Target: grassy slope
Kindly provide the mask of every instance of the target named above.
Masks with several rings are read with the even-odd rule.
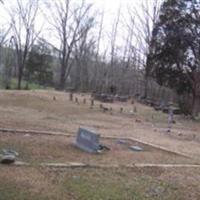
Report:
[[[197,169],[169,169],[167,170],[154,168],[152,169],[109,169],[105,170],[99,169],[72,169],[61,171],[56,171],[52,169],[39,169],[36,167],[28,168],[0,166],[0,200],[69,200],[109,200],[196,200],[200,199],[200,171]],[[97,110],[98,104],[94,110],[89,109],[89,105],[83,106],[82,104],[78,106],[67,101],[69,96],[63,93],[51,92],[47,95],[45,91],[26,92],[21,91],[11,92],[1,94],[0,101],[1,106],[0,125],[3,127],[14,128],[50,130],[53,129],[65,131],[69,129],[75,132],[80,124],[99,127],[99,131],[105,134],[109,134],[113,132],[126,134],[124,133],[131,131],[132,123],[134,123],[134,127],[137,131],[133,134],[146,134],[149,139],[149,134],[153,135],[165,144],[167,140],[171,145],[173,141],[179,142],[182,141],[184,145],[192,149],[196,143],[198,148],[200,147],[196,141],[190,141],[170,138],[164,134],[151,131],[151,127],[143,123],[136,123],[134,119],[123,116],[104,114]],[[151,122],[156,122],[162,124],[166,121],[167,115],[151,110],[150,108],[138,105],[137,117],[146,118]],[[181,130],[188,128],[200,128],[192,122],[185,121],[181,121],[174,126],[180,127]],[[54,94],[58,100],[53,101]],[[116,113],[120,107],[115,107]],[[19,147],[23,142],[18,142]],[[143,129],[139,133],[139,128]]]
[[[160,180],[157,173],[141,171],[137,169],[133,170],[115,169],[101,170],[103,169],[71,169],[61,172],[50,170],[46,170],[40,169],[37,175],[39,180],[39,176],[44,177],[42,181],[37,183],[36,177],[28,179],[26,177],[27,184],[14,179],[10,180],[0,180],[0,200],[34,200],[38,199],[43,200],[53,200],[57,199],[62,200],[71,200],[75,199],[82,200],[174,200],[172,199],[181,200],[187,200],[184,196],[183,188],[179,187],[176,185],[166,181]],[[46,180],[50,184],[48,185],[43,184]]]

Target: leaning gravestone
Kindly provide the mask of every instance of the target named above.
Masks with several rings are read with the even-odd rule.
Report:
[[[100,135],[95,133],[95,132],[85,129],[81,128],[79,128],[76,139],[75,144],[77,147],[84,151],[91,153],[97,153],[101,150],[101,146],[99,142],[100,136]]]

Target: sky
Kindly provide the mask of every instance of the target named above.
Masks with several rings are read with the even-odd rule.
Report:
[[[106,48],[107,48],[109,40],[109,35],[111,34],[112,26],[113,22],[116,20],[116,16],[119,9],[120,7],[121,11],[121,15],[120,31],[118,31],[118,37],[117,41],[119,45],[123,45],[124,41],[125,43],[126,28],[122,27],[128,22],[129,16],[127,7],[128,8],[135,8],[140,14],[140,4],[148,1],[149,5],[152,6],[154,0],[85,0],[86,2],[91,3],[92,3],[95,10],[100,13],[104,10],[104,16],[103,31],[101,47],[102,50]],[[0,5],[0,29],[7,26],[8,22],[8,17],[6,13],[4,8],[12,6],[16,0],[4,0],[5,4],[4,5]],[[44,20],[42,18],[38,20],[37,24],[42,24]],[[52,38],[49,40],[53,41],[52,35],[51,31],[47,37]],[[78,2],[82,0],[72,0]],[[48,0],[51,1],[57,1],[55,0]],[[23,1],[28,1],[26,0],[20,0]],[[41,2],[45,0],[40,0]]]

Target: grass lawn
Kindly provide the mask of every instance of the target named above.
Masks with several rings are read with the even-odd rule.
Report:
[[[51,169],[23,168],[25,169],[13,168],[1,168],[0,179],[0,200],[37,200],[71,200],[75,199],[80,200],[151,200],[184,200],[193,199],[188,197],[200,197],[197,193],[193,193],[192,196],[185,190],[185,185],[180,185],[172,181],[172,177],[167,181],[162,178],[168,173],[164,170],[144,169],[143,170],[137,169],[109,169],[105,170],[101,169],[70,169],[62,171],[56,171]],[[12,171],[7,175],[6,175],[9,171]],[[178,172],[174,171],[171,174]],[[184,173],[179,171],[179,174]],[[191,172],[185,172],[189,174]]]
[[[130,137],[162,147],[171,151],[176,151],[190,156],[192,160],[161,152],[144,145],[145,151],[137,154],[128,150],[124,147],[120,147],[116,146],[116,141],[107,140],[103,140],[103,143],[110,145],[113,149],[104,155],[89,155],[76,149],[71,145],[72,140],[64,136],[30,135],[26,138],[25,134],[0,133],[0,150],[3,148],[12,148],[20,153],[19,160],[32,163],[27,167],[6,166],[0,165],[0,200],[200,200],[200,168],[163,168],[155,167],[135,168],[123,168],[122,165],[134,163],[162,163],[166,164],[175,163],[185,163],[189,164],[196,163],[200,163],[200,137],[199,133],[200,129],[200,124],[189,121],[181,116],[175,116],[176,124],[173,125],[172,132],[167,134],[164,130],[167,126],[167,115],[156,111],[149,107],[136,103],[133,105],[137,107],[137,113],[130,113],[134,106],[129,103],[125,103],[116,102],[112,104],[103,104],[108,108],[112,108],[113,113],[103,112],[99,109],[100,102],[96,101],[92,110],[90,107],[90,96],[86,94],[74,94],[79,100],[79,104],[69,101],[69,95],[65,92],[59,92],[50,90],[10,91],[0,90],[0,128],[9,129],[13,129],[61,132],[75,135],[79,127],[88,127],[94,129],[102,136]],[[120,164],[120,168],[80,168],[58,169],[47,167],[39,167],[38,163],[45,162],[79,162],[99,164]],[[120,113],[120,107],[123,107],[123,113]],[[84,97],[88,103],[83,104]]]

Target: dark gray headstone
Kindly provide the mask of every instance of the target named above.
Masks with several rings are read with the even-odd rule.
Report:
[[[100,149],[99,138],[100,140],[100,135],[95,133],[95,132],[85,129],[81,128],[79,128],[79,129],[77,135],[75,144],[76,144],[77,147],[84,151],[91,153],[97,153]]]

